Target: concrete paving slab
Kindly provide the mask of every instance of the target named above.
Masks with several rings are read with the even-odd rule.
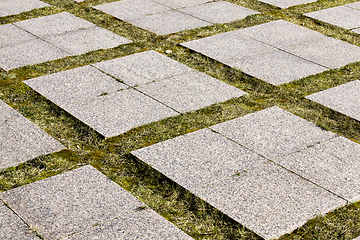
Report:
[[[213,2],[197,5],[190,7],[179,9],[179,11],[183,12],[208,22],[215,23],[227,23],[245,18],[250,15],[259,14],[259,12],[228,2],[224,1],[220,1],[216,2]]]
[[[342,197],[350,202],[355,202],[360,200],[360,145],[348,139],[341,137],[337,137],[321,143],[314,146],[275,160],[277,163],[309,180],[333,193]]]
[[[43,38],[47,41],[73,55],[77,55],[82,54],[96,50],[102,49],[113,48],[125,44],[132,43],[132,41],[126,38],[112,32],[106,29],[99,27],[91,27],[93,28],[88,28],[47,37]]]
[[[0,68],[1,68],[7,71],[13,69],[25,66],[30,65],[46,62],[52,60],[63,58],[70,55],[65,52],[39,39],[34,40],[25,42],[12,46],[7,46],[0,48]]]
[[[150,0],[123,0],[121,1],[113,2],[95,6],[92,8],[102,11],[115,17],[119,19],[124,20],[135,19],[143,17],[147,15],[154,14],[162,12],[171,10],[172,9],[163,5]]]
[[[12,120],[17,118],[22,117],[22,115],[16,111],[4,102],[1,99],[0,101],[0,125],[6,121]]]
[[[268,160],[248,150],[236,143],[219,134],[215,133],[208,129],[204,129],[195,132],[180,136],[176,138],[131,152],[133,155],[165,175],[185,188],[191,191],[203,186],[220,180],[260,165]]]
[[[165,12],[146,16],[142,18],[129,20],[127,21],[139,27],[152,32],[159,35],[164,35],[173,33],[189,29],[192,29],[211,25],[211,23],[193,17],[176,11],[169,11]]]
[[[240,69],[243,72],[276,86],[316,74],[329,70],[324,67],[314,63],[293,55],[283,51],[275,49],[274,51],[237,60],[228,63],[229,66]]]
[[[20,14],[20,13],[30,11],[34,9],[46,7],[50,6],[52,5],[50,5],[38,0],[1,0],[0,11],[0,17],[3,17],[11,15]]]
[[[179,114],[162,104],[132,89],[127,89],[115,93],[88,100],[82,103],[78,103],[64,106],[64,109],[77,118],[97,131],[105,137],[112,137],[126,132],[133,128],[173,116],[178,115]]]
[[[306,97],[306,98],[316,102],[327,107],[360,121],[360,80],[356,80],[333,88],[332,88],[310,95]]]
[[[333,138],[337,135],[323,129],[313,123],[301,118],[278,107],[272,107],[248,115],[209,127],[213,130],[227,137],[253,151],[263,156],[273,159],[295,152],[320,142]]]
[[[328,37],[323,37],[315,41],[307,42],[300,44],[283,48],[286,51],[295,55],[329,68],[339,68],[351,63],[360,61],[360,47],[351,44],[334,38]]]
[[[143,52],[130,55],[123,57],[102,62],[94,64],[92,65],[103,71],[123,81],[127,84],[134,86],[143,84],[157,80],[167,78],[178,75],[180,75],[193,70],[193,69],[181,63],[152,50]]]
[[[247,94],[247,93],[223,82],[198,71],[193,70],[193,71],[185,74],[162,80],[137,87],[138,90],[148,95],[170,107],[182,113],[197,110],[202,108],[219,102],[223,102]]]
[[[91,66],[85,66],[53,74],[31,79],[23,82],[33,89],[53,102],[61,107],[76,102],[82,102],[87,99],[94,98],[101,95],[115,92],[128,87],[126,85],[119,82]]]
[[[194,193],[207,202],[265,239],[276,239],[285,233],[289,233],[306,223],[310,219],[317,215],[324,214],[346,204],[344,200],[290,172],[272,163],[269,163],[240,174],[240,176],[234,176],[196,190]]]
[[[352,8],[359,10],[360,10],[360,2],[356,2],[352,3],[344,5],[344,6]]]
[[[261,2],[267,3],[278,7],[281,8],[287,8],[293,6],[315,2],[318,0],[261,0]]]
[[[153,1],[162,4],[171,8],[178,9],[178,8],[187,7],[204,3],[212,1],[210,0],[155,0]]]
[[[129,240],[138,239],[145,240],[162,239],[185,240],[193,239],[186,234],[152,210],[148,209],[143,210],[128,214],[120,217],[115,220],[106,223],[102,225],[96,226],[85,231],[68,237],[63,239],[66,240],[99,239],[116,239]]]
[[[23,42],[31,40],[36,39],[36,37],[17,27],[12,24],[6,24],[4,25],[0,25],[0,48],[8,45],[12,45]]]
[[[9,239],[16,240],[41,240],[33,233],[31,233],[29,227],[12,211],[1,202],[0,203],[0,223],[1,221],[0,230],[0,239],[5,240]]]
[[[37,226],[41,235],[46,239],[58,239],[113,219],[131,212],[140,207],[144,206],[144,204],[91,166],[86,166],[27,185],[4,192],[0,194],[0,198],[23,219],[29,224],[33,226]]]

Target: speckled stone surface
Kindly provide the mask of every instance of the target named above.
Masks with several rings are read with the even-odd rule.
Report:
[[[272,107],[235,119],[216,125],[209,127],[212,129],[235,141],[249,149],[266,157],[273,159],[295,152],[319,142],[327,140],[336,136],[334,133],[327,131],[308,121],[288,112],[278,107]]]
[[[5,25],[0,25],[0,48],[8,45],[12,45],[26,41],[36,39],[36,37],[17,27],[12,24],[3,24]]]
[[[93,65],[103,71],[123,81],[127,84],[134,86],[174,76],[183,74],[192,70],[193,69],[181,63],[152,50],[147,51],[107,61],[94,64]]]
[[[2,17],[17,14],[21,14],[19,13],[30,11],[34,9],[46,7],[51,5],[48,4],[38,0],[1,0],[0,9],[0,17]]]
[[[285,233],[289,233],[301,226],[309,220],[317,215],[326,213],[346,204],[344,200],[290,172],[272,163],[269,163],[240,174],[240,176],[234,176],[204,187],[197,189],[194,193],[207,202],[265,239],[271,239],[278,238]]]
[[[41,234],[45,239],[56,239],[64,237],[76,232],[84,230],[97,224],[100,224],[131,212],[144,205],[143,203],[112,181],[91,166],[86,166],[74,170],[5,192],[0,194],[0,198],[29,224],[38,227]]]
[[[318,0],[261,0],[261,2],[267,3],[278,7],[281,8],[286,8],[292,6],[303,4],[312,3],[310,2],[315,2]]]
[[[154,0],[154,2],[160,3],[164,5],[175,9],[180,8],[187,7],[204,3],[211,1],[212,0]]]
[[[239,172],[253,168],[267,161],[267,160],[224,137],[217,133],[215,133],[208,129],[204,129],[147,147],[132,152],[132,154],[140,159],[182,186],[190,191],[200,187],[234,175]]]
[[[344,5],[344,6],[356,9],[360,10],[360,2],[355,2],[353,3],[352,3]]]
[[[83,232],[64,238],[64,240],[77,240],[90,239],[95,240],[112,239],[131,240],[135,239],[148,240],[161,239],[184,240],[188,240],[193,239],[155,212],[149,209],[138,211],[125,215],[99,226],[96,226]]]
[[[18,216],[1,202],[0,203],[0,239],[3,240],[41,240],[34,233],[30,233],[30,229],[26,225]]]
[[[360,121],[360,80],[356,80],[333,88],[332,88],[310,95],[306,97],[306,98],[316,102],[348,116]]]
[[[306,16],[337,26],[344,28],[349,29],[360,27],[360,13],[359,9],[357,9],[345,6],[339,6],[331,8],[330,8],[304,14]]]
[[[220,102],[222,102],[248,94],[243,91],[198,71],[194,70],[185,74],[162,80],[137,87],[138,90],[154,98],[168,106],[178,111],[183,113],[196,110]]]
[[[6,121],[12,120],[17,118],[22,117],[22,115],[16,111],[4,102],[0,100],[0,125]]]
[[[356,28],[358,29],[351,30],[354,32],[360,34],[360,28]]]

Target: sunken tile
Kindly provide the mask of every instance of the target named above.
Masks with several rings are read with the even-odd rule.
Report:
[[[4,25],[0,25],[0,48],[8,45],[12,45],[23,42],[31,40],[36,39],[36,37],[17,27],[12,24],[6,24]]]
[[[164,5],[175,9],[185,7],[187,7],[204,3],[211,1],[212,0],[154,0],[154,2],[160,3]]]
[[[11,15],[20,14],[20,13],[30,11],[34,9],[46,7],[50,6],[52,5],[50,5],[38,0],[1,0],[0,11],[0,17],[2,17]]]
[[[318,0],[259,0],[262,2],[270,4],[276,6],[280,8],[287,8],[293,6],[315,2]]]

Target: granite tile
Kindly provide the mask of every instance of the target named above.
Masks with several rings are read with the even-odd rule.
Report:
[[[360,10],[360,2],[356,2],[352,3],[344,5],[344,6],[352,8],[359,10]]]
[[[360,34],[360,28],[358,28],[353,30],[352,31],[358,34]]]
[[[164,5],[174,9],[185,7],[187,7],[204,3],[209,2],[212,0],[155,0],[153,1]]]
[[[21,117],[22,117],[22,115],[16,111],[4,102],[1,99],[0,102],[0,125],[4,123],[3,122],[15,119]]]
[[[30,11],[34,9],[46,7],[50,6],[52,5],[50,5],[38,0],[1,0],[0,11],[0,17],[3,17],[11,15],[20,14],[20,13]]]
[[[310,3],[318,1],[316,0],[261,0],[261,2],[267,3],[278,7],[281,8],[287,8],[291,6],[295,6],[297,5]]]
[[[4,25],[0,25],[0,48],[8,45],[12,45],[23,42],[31,40],[36,39],[36,37],[17,27],[11,24],[6,24]]]

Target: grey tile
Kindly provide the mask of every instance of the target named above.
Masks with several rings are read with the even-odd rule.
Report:
[[[164,35],[173,33],[178,32],[184,30],[202,27],[211,25],[211,23],[206,22],[188,15],[175,11],[168,11],[166,12],[160,13],[143,17],[143,18],[129,20],[129,22],[139,27],[147,30],[159,35]]]
[[[219,134],[215,133],[208,129],[204,129],[147,147],[132,152],[132,154],[141,160],[190,191],[200,187],[234,175],[239,172],[258,166],[262,163],[266,162],[267,160],[224,137]]]
[[[194,70],[194,71],[181,75],[140,86],[137,89],[178,111],[182,113],[197,110],[202,108],[219,102],[223,102],[247,94],[243,91],[225,83],[200,72]]]
[[[358,29],[351,30],[354,32],[360,34],[360,28],[356,28]]]
[[[204,3],[212,1],[210,0],[154,0],[154,2],[157,2],[172,8],[176,9],[178,8],[187,7]]]
[[[324,214],[346,204],[346,201],[286,170],[272,163],[268,163],[234,177],[222,180],[206,187],[196,190],[195,194],[232,218],[250,229],[265,239],[271,239],[278,238],[285,233],[289,233],[306,223],[310,219],[320,214]]]
[[[133,211],[144,204],[91,166],[86,166],[27,185],[17,188],[8,191],[0,194],[0,198],[7,204],[23,219],[32,226],[37,226],[41,235],[46,239],[58,239],[93,226],[96,224],[100,224]]]
[[[127,240],[140,239],[145,240],[162,239],[185,240],[190,240],[191,238],[179,229],[155,212],[149,209],[139,211],[122,216],[115,220],[106,223],[102,225],[91,228],[83,232],[64,238],[64,240],[89,239],[97,240],[106,239],[118,239]]]
[[[15,240],[41,240],[34,233],[30,233],[30,229],[26,225],[16,214],[7,207],[0,201],[0,239],[2,240],[6,240],[10,239]]]
[[[120,45],[131,43],[132,41],[126,38],[112,32],[103,28],[97,27],[93,27],[65,33],[57,35],[45,37],[44,39],[54,45],[74,55],[84,54],[85,53],[96,50],[116,47]]]
[[[356,80],[351,82],[323,91],[307,96],[306,98],[316,102],[348,116],[360,121],[360,80]]]
[[[284,50],[293,54],[299,56],[308,60],[329,68],[339,68],[351,63],[360,61],[360,47],[351,44],[334,38],[328,37],[323,37],[316,40],[296,45],[283,48]]]
[[[307,179],[324,188],[344,198],[350,202],[355,202],[360,200],[360,145],[348,139],[341,137],[337,137],[335,138],[321,143],[314,146],[281,158],[275,160],[276,162]]]
[[[234,4],[224,1],[220,1],[216,2],[212,2],[208,3],[185,8],[178,10],[180,11],[201,19],[208,22],[215,23],[226,23],[242,19],[250,15],[258,14],[259,12]]]
[[[4,25],[0,25],[0,47],[6,46],[8,45],[12,45],[26,41],[36,39],[36,37],[17,27],[11,24],[6,24]]]
[[[75,102],[81,102],[87,99],[118,91],[118,90],[127,88],[127,86],[119,82],[91,66],[85,66],[69,70],[24,81],[24,83],[59,106],[63,106]]]
[[[352,3],[344,5],[344,6],[356,9],[360,10],[360,2],[355,2],[353,3]]]
[[[132,89],[127,89],[109,95],[98,97],[94,99],[90,99],[82,103],[67,105],[63,108],[74,116],[82,121],[106,137],[112,137],[124,133],[133,128],[143,125],[169,117],[178,115],[178,113],[158,102]]]
[[[63,51],[41,40],[38,39],[22,43],[12,46],[7,46],[0,48],[0,68],[5,70],[9,70],[25,66],[30,65],[46,62],[52,60],[63,58],[69,55]]]
[[[143,84],[157,80],[183,74],[192,70],[193,69],[183,64],[152,50],[147,51],[131,55],[94,64],[95,67],[100,69],[105,72],[119,79],[132,86]]]
[[[276,50],[274,51],[233,61],[228,63],[229,66],[240,69],[242,71],[250,75],[265,81],[273,85],[279,85],[303,78],[311,75],[320,73],[325,71],[329,69],[301,58],[285,52],[280,50]]]
[[[58,34],[65,33],[65,32],[78,30],[83,28],[87,28],[95,26],[94,24],[66,12],[62,12],[62,13],[40,17],[24,21],[16,22],[14,24],[27,31],[37,36],[41,37]]]
[[[22,115],[16,111],[4,102],[1,99],[0,102],[0,126],[3,122],[15,119],[21,117]]]
[[[122,20],[126,20],[140,18],[150,14],[154,14],[166,11],[171,10],[171,8],[165,6],[149,0],[124,0],[100,5],[92,7],[101,11],[102,11],[115,17]]]
[[[278,107],[272,107],[242,117],[219,124],[211,127],[210,128],[220,133],[246,147],[264,156],[272,159],[295,152],[319,142],[327,140],[336,136],[334,133],[327,131],[308,121],[288,112]]]
[[[267,3],[273,5],[274,5],[281,8],[286,8],[292,6],[303,4],[312,3],[312,2],[316,2],[318,0],[261,0],[261,2]]]
[[[330,8],[304,14],[306,16],[337,26],[344,28],[349,29],[360,27],[360,14],[359,10],[344,6],[340,6],[336,7]]]
[[[20,14],[20,13],[30,11],[37,8],[41,8],[46,7],[52,5],[50,5],[38,0],[1,0],[0,11],[0,17],[9,16],[9,15]]]

